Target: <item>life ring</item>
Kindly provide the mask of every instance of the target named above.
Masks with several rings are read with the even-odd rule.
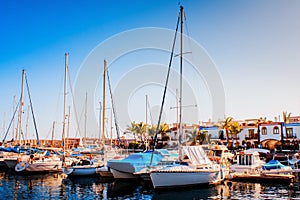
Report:
[[[68,175],[72,173],[74,169],[70,167],[63,167],[62,170],[64,174]]]
[[[15,171],[17,172],[20,172],[26,169],[29,165],[27,162],[22,162],[18,163],[15,167]]]

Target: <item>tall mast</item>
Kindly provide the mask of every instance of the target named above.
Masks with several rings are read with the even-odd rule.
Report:
[[[69,138],[70,134],[70,106],[68,106],[68,119],[67,117],[68,120],[67,125],[68,123],[67,132],[67,137],[65,138]],[[68,146],[67,147],[68,149]]]
[[[53,121],[52,131],[51,144],[52,148],[54,145],[54,140],[55,126],[55,121]]]
[[[101,123],[102,125],[101,121],[101,117],[102,105],[100,100],[99,105],[99,139],[101,142],[101,127],[102,129]]]
[[[184,11],[183,6],[180,6],[180,22],[181,26],[180,37],[180,88],[179,105],[179,134],[180,138],[179,143],[179,159],[181,162],[182,158],[182,155],[181,142],[183,134],[182,119],[182,82],[183,64],[183,21]]]
[[[23,107],[24,103],[23,99],[24,93],[24,80],[26,72],[24,68],[22,71],[22,78],[21,93],[20,101],[19,114],[19,125],[18,136],[19,144],[21,144],[21,140],[22,128],[22,121]]]
[[[66,125],[66,104],[67,88],[67,79],[68,63],[68,55],[70,54],[66,53],[65,54],[65,63],[64,80],[64,97],[63,104],[64,102],[63,107],[63,126],[62,139],[63,145],[65,148],[65,141]]]
[[[103,112],[102,121],[102,140],[105,140],[105,128],[106,112],[106,71],[107,63],[105,59],[104,61],[104,65],[103,80],[103,107],[102,111],[103,109],[102,114]]]

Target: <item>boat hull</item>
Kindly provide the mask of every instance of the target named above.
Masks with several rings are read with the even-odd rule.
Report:
[[[110,168],[110,170],[112,174],[115,179],[135,179],[138,177],[133,174],[134,173],[124,172]]]
[[[0,171],[2,169],[6,169],[7,167],[6,163],[5,163],[3,158],[1,158],[0,161]]]
[[[30,164],[29,165],[25,170],[25,171],[30,172],[61,172],[62,161],[61,163],[61,161],[60,162],[56,162],[48,163],[50,162],[41,163],[43,162],[38,163]]]
[[[97,168],[99,167],[89,166],[76,166],[72,167],[62,168],[62,170],[66,175],[71,176],[90,176],[97,175]]]
[[[16,165],[18,162],[17,163],[17,158],[7,158],[9,159],[4,159],[5,164],[6,164],[9,169],[14,169]]]
[[[218,174],[218,172],[201,172],[196,172],[198,171],[192,172],[175,172],[170,171],[168,172],[159,171],[155,172],[151,172],[150,176],[152,182],[155,189],[161,188],[178,187],[182,187],[196,185],[207,185],[215,180]]]
[[[31,163],[23,162],[18,163],[15,167],[15,171],[18,172],[26,172],[43,173],[60,172],[61,172],[62,162],[63,161],[49,161],[45,162],[41,161],[42,162],[35,162]]]

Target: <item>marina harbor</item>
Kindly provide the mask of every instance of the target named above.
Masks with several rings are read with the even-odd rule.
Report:
[[[300,1],[292,0],[287,1],[275,0],[271,2],[254,0],[236,1],[194,1],[190,0],[168,1],[113,1],[30,1],[0,1],[1,28],[0,79],[1,90],[0,119],[0,199],[28,199],[32,200],[51,199],[82,199],[129,200],[226,199],[260,199],[264,200],[275,199],[300,200],[300,95],[298,87],[300,83],[299,37],[300,33],[299,13]]]

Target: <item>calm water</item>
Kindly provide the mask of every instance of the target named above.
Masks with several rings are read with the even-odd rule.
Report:
[[[100,178],[82,178],[73,180],[66,178],[61,174],[33,175],[28,176],[16,174],[8,171],[9,172],[0,172],[0,199],[31,199],[35,200],[48,199],[130,199],[168,199],[172,200],[176,199],[190,199],[194,200],[201,199],[300,199],[299,185],[297,183],[292,189],[287,185],[278,183],[270,184],[247,183],[229,182],[216,186],[206,187],[199,187],[191,189],[180,189],[164,191],[154,191],[151,186],[151,183],[123,182],[115,182],[112,180],[104,180]]]

